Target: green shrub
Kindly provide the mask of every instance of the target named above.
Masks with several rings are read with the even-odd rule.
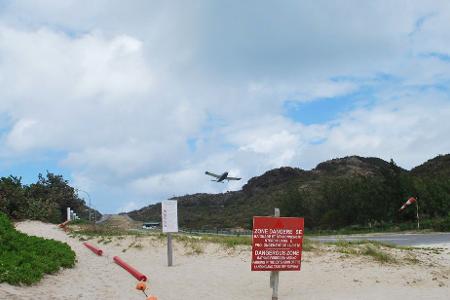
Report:
[[[49,274],[57,272],[61,267],[66,268],[70,268],[74,266],[75,262],[75,253],[67,244],[53,240],[47,240],[39,237],[31,236],[16,231],[5,214],[0,213],[0,282],[5,282],[16,285],[23,284],[29,285],[39,281],[45,274]]]
[[[450,230],[450,216],[449,216],[446,218],[440,219],[433,223],[432,228],[432,229],[436,231],[449,232]]]

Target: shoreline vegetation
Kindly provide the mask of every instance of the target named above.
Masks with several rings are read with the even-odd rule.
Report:
[[[57,272],[62,268],[70,268],[74,267],[76,260],[75,252],[66,243],[27,235],[16,230],[7,216],[0,212],[0,283],[5,282],[14,285],[30,285],[40,281],[45,274],[52,274]]]

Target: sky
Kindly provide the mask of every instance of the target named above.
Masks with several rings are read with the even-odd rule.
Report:
[[[237,190],[250,178],[277,167],[290,166],[309,170],[324,160],[351,155],[379,157],[409,169],[437,155],[450,153],[450,1],[317,1],[224,1],[206,0],[178,1],[60,0],[12,1],[0,0],[0,176],[21,176],[24,184],[35,182],[39,173],[51,172],[63,175],[71,185],[90,195],[93,206],[104,213],[128,211],[176,196],[200,192],[215,193]],[[206,170],[217,173],[227,171],[243,180],[224,184],[213,182],[204,174]]]

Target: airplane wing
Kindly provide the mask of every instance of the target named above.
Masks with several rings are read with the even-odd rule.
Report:
[[[242,178],[232,177],[227,177],[226,180],[239,180]]]
[[[219,175],[206,171],[205,174],[211,176],[215,177],[216,178],[220,178],[220,175]]]

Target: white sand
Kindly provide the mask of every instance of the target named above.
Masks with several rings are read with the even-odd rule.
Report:
[[[104,250],[105,256],[100,258],[91,252],[76,238],[71,238],[53,225],[28,221],[17,224],[17,228],[26,233],[67,242],[77,254],[78,263],[75,268],[63,270],[56,274],[47,276],[39,283],[30,287],[18,287],[0,283],[0,299],[145,299],[144,293],[134,290],[137,280],[113,262],[112,257],[117,255],[149,277],[150,292],[162,300],[203,299],[213,300],[272,299],[268,272],[250,272],[250,249],[246,248],[230,253],[216,245],[207,246],[204,253],[199,255],[187,255],[188,249],[181,244],[175,244],[174,267],[166,267],[166,248],[162,242],[148,238],[140,238],[137,243],[142,244],[142,248],[131,247],[125,253],[121,252],[135,240],[132,236],[121,240],[115,238],[107,245],[99,244],[96,239],[88,241]],[[423,263],[411,265],[381,265],[366,258],[345,257],[341,254],[333,252],[328,253],[304,252],[301,272],[283,272],[280,276],[280,300],[307,299],[368,299],[449,299],[450,291],[450,247],[437,254],[420,249],[418,257]]]

